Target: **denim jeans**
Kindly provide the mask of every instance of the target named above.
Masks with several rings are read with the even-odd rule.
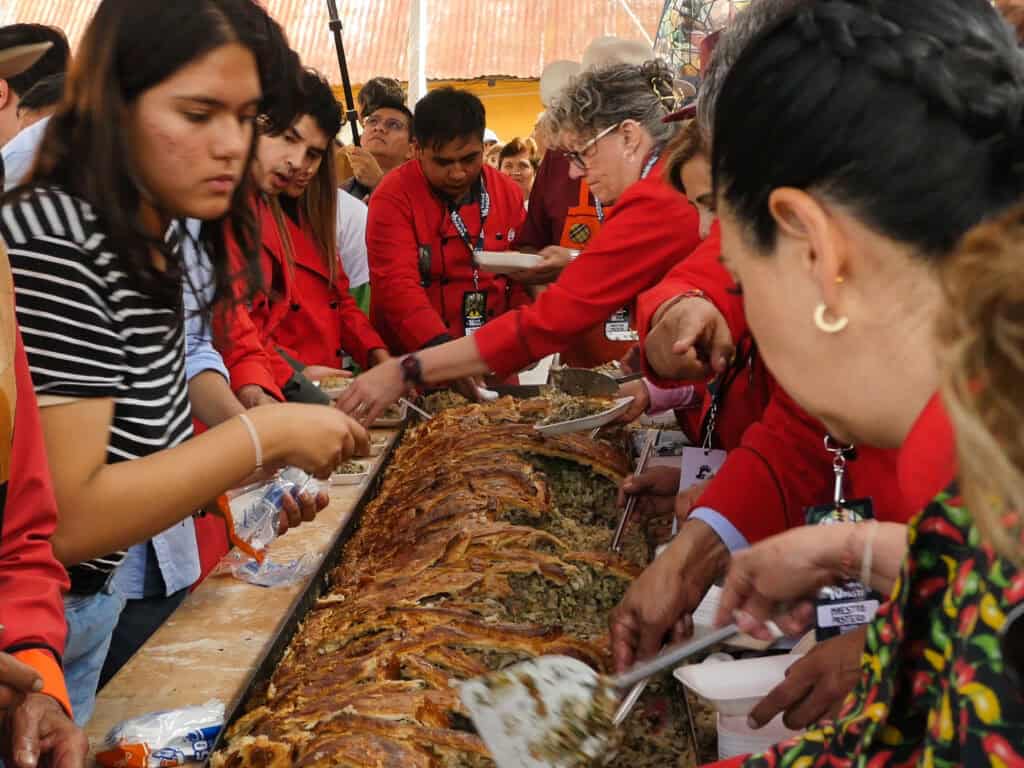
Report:
[[[95,595],[87,596],[67,595],[64,599],[65,614],[68,630],[64,659],[65,678],[76,724],[83,727],[89,720],[93,712],[100,673],[107,655],[114,629],[124,606],[124,599],[109,583],[106,588]]]

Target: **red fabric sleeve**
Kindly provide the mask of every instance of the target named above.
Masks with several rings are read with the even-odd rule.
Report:
[[[376,191],[369,209],[367,225],[367,248],[372,287],[371,300],[374,315],[386,316],[403,349],[419,350],[430,341],[448,332],[448,327],[435,309],[420,282],[418,266],[418,243],[415,232],[412,206],[414,202],[395,184],[385,184]]]
[[[55,558],[50,542],[57,523],[56,501],[50,476],[38,407],[20,333],[15,330],[15,346],[13,362],[16,392],[16,402],[5,498],[2,505],[2,537],[0,541],[0,613],[0,650],[9,653],[31,649],[44,650],[58,660],[64,651],[66,632],[62,595],[69,585],[66,569]]]
[[[521,248],[528,248],[539,250],[547,246],[558,244],[558,238],[553,236],[554,224],[548,210],[549,204],[547,196],[551,190],[560,188],[558,184],[553,184],[551,179],[552,151],[548,151],[542,160],[536,175],[530,197],[530,202],[521,231],[517,236],[516,245]]]
[[[648,179],[637,183],[616,205],[600,232],[580,258],[570,264],[556,281],[531,305],[506,314],[487,324],[474,335],[479,352],[489,367],[500,376],[508,375],[551,353],[565,349],[573,337],[605,321],[615,310],[630,304],[676,262],[687,257],[699,242],[699,221],[697,212],[684,198],[662,182],[659,175],[656,180]]]
[[[747,326],[741,297],[735,291],[735,282],[720,262],[721,250],[721,237],[720,226],[716,221],[709,235],[689,257],[675,266],[660,283],[642,294],[637,301],[637,328],[641,337],[641,349],[644,371],[652,381],[662,386],[672,386],[672,382],[660,379],[651,369],[643,351],[643,346],[651,329],[653,317],[664,303],[688,291],[701,290],[725,318],[735,343],[745,335]]]
[[[220,353],[229,372],[231,389],[236,392],[246,385],[256,385],[278,400],[284,400],[277,379],[277,367],[260,340],[259,334],[248,312],[240,302],[218,313],[214,325],[214,343]]]
[[[799,407],[777,384],[760,421],[754,423],[744,432],[740,445],[729,453],[727,460],[695,505],[712,509],[725,517],[752,543],[804,523],[804,510],[809,505],[828,502],[831,498],[833,474],[831,456],[823,450],[824,427]]]
[[[387,349],[387,346],[368,318],[360,309],[351,293],[349,281],[343,270],[339,269],[335,279],[340,301],[339,313],[341,342],[344,348],[364,370],[369,368],[369,353],[376,349]]]

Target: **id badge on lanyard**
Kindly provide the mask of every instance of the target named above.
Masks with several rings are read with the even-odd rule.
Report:
[[[701,446],[685,446],[682,452],[680,482],[678,492],[682,493],[697,484],[709,481],[716,476],[727,458],[727,451],[713,448],[712,441],[722,394],[724,394],[721,387],[713,399],[703,432],[703,441]],[[674,516],[672,528],[673,539],[678,532],[679,520]]]
[[[605,338],[610,341],[631,342],[639,342],[639,335],[631,326],[631,313],[629,308],[625,307],[612,314],[605,323]]]
[[[854,630],[872,621],[880,603],[879,596],[858,580],[853,579],[834,586],[825,587],[819,591],[816,603],[816,640],[820,642]],[[830,436],[825,437],[825,448],[833,455],[834,491],[832,503],[813,506],[806,510],[806,522],[810,525],[830,525],[853,522],[860,523],[874,518],[873,505],[870,498],[846,499],[843,487],[848,454],[853,451],[853,446],[841,447],[834,445]]]
[[[480,197],[480,229],[475,246],[468,229],[457,208],[450,208],[450,217],[453,225],[469,251],[473,267],[473,290],[464,293],[462,307],[463,326],[465,335],[470,336],[482,327],[487,319],[487,291],[480,291],[479,278],[479,269],[475,255],[485,249],[485,229],[491,206],[491,201],[482,175],[480,181],[481,188]]]

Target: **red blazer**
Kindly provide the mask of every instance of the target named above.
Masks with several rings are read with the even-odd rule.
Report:
[[[618,309],[631,305],[642,292],[657,284],[673,266],[689,256],[699,243],[699,217],[694,207],[663,180],[664,161],[659,161],[647,177],[630,186],[611,210],[600,232],[590,243],[582,255],[565,269],[556,282],[543,292],[532,306],[522,308],[484,326],[474,337],[481,355],[491,369],[500,375],[508,375],[549,354],[571,347],[582,334],[605,321]]]
[[[777,383],[756,353],[748,366],[738,373],[722,402],[716,428],[717,444],[729,451],[728,459],[694,506],[711,508],[728,518],[752,543],[803,523],[805,508],[832,500],[833,476],[831,455],[824,450],[825,427],[796,404]],[[848,463],[845,488],[847,498],[872,497],[877,518],[904,523],[951,480],[951,432],[943,419],[931,416],[925,427],[932,437],[900,450],[886,450],[860,445],[856,459]],[[692,256],[672,270],[658,286],[642,296],[638,302],[639,328],[643,342],[650,329],[650,319],[664,301],[690,290],[702,290],[725,317],[741,351],[750,348],[750,338],[743,313],[742,298],[728,291],[735,284],[719,262],[720,234],[717,224],[710,236]],[[901,475],[916,472],[915,492],[908,492]],[[702,420],[710,406],[710,396],[704,403]],[[690,431],[691,439],[700,439],[699,429]]]
[[[272,338],[274,344],[301,362],[339,368],[346,352],[364,369],[369,368],[369,355],[372,350],[386,348],[385,343],[351,295],[349,281],[338,259],[333,280],[316,243],[304,230],[288,217],[287,221],[294,249],[294,268],[290,275],[290,310],[282,316]]]
[[[371,319],[395,354],[419,349],[446,333],[455,339],[464,335],[462,311],[464,293],[473,290],[473,265],[470,252],[452,223],[444,202],[432,191],[417,160],[410,161],[388,174],[374,193],[367,224],[367,246],[371,280]],[[492,205],[486,224],[485,250],[500,251],[512,249],[525,214],[521,191],[510,179],[487,165],[482,172]],[[480,270],[479,289],[487,292],[488,318],[494,318],[515,307],[529,302],[529,296],[517,282]],[[480,203],[474,202],[459,211],[473,240],[480,229]]]
[[[45,682],[43,692],[54,696],[70,712],[60,661],[65,646],[66,628],[62,595],[69,585],[67,573],[54,556],[50,543],[57,521],[56,502],[50,476],[37,403],[20,333],[8,326],[6,330],[15,340],[10,376],[14,376],[15,404],[4,403],[5,428],[0,431],[3,440],[10,442],[0,447],[2,474],[0,486],[0,621],[4,628],[0,640],[0,650],[12,654],[38,671]]]
[[[236,304],[218,326],[215,340],[228,368],[233,389],[256,383],[274,396],[280,397],[280,389],[292,376],[293,370],[278,352],[280,348],[302,363],[340,367],[343,347],[363,367],[367,367],[369,350],[384,347],[384,343],[355,303],[348,290],[348,283],[340,264],[333,285],[316,244],[301,228],[285,216],[285,221],[292,244],[294,264],[287,264],[285,248],[269,205],[261,200],[255,203],[261,229],[260,269],[264,288],[248,302]],[[233,270],[242,271],[242,256],[232,242],[230,249]],[[244,296],[244,284],[238,284],[236,296]]]

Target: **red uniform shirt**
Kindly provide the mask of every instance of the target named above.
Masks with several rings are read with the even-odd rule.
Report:
[[[548,151],[538,170],[530,198],[530,204],[523,230],[518,240],[519,247],[541,250],[547,246],[556,245],[566,248],[584,250],[596,238],[602,226],[601,214],[586,182],[579,178],[570,178],[570,161],[560,152]],[[609,361],[623,358],[634,343],[607,339],[605,325],[599,324],[582,334],[562,355],[565,364],[575,367],[595,367]],[[605,215],[612,211],[609,207],[604,210]]]
[[[716,438],[719,445],[730,452],[725,463],[694,506],[707,507],[726,517],[752,543],[804,522],[804,510],[809,506],[831,502],[833,485],[832,457],[824,448],[825,427],[796,404],[775,381],[756,353],[725,392],[717,419]],[[720,231],[716,223],[710,236],[692,256],[667,274],[663,281],[638,299],[639,330],[644,341],[654,314],[665,301],[691,290],[702,290],[724,316],[741,351],[749,349],[750,340],[740,296],[729,292],[735,283],[719,261]],[[922,507],[920,494],[905,494],[901,465],[902,451],[859,446],[856,459],[848,464],[845,485],[847,498],[872,497],[877,518],[904,523]],[[950,441],[940,422],[930,422],[929,429],[935,429],[934,456],[918,450],[923,457],[917,485],[927,487],[929,500],[948,480],[942,446]],[[704,403],[704,416],[710,406],[710,395]]]
[[[629,187],[609,213],[600,233],[581,256],[564,270],[558,280],[543,293],[531,307],[523,308],[485,326],[474,337],[483,360],[499,375],[508,375],[551,353],[572,347],[581,334],[599,324],[603,324],[614,311],[633,303],[639,294],[657,284],[674,265],[688,256],[699,243],[699,218],[695,207],[663,180],[664,161],[659,161],[647,176]]]
[[[417,350],[445,334],[455,338],[463,336],[463,301],[467,293],[474,291],[474,259],[452,221],[447,204],[430,187],[418,161],[412,160],[386,175],[374,194],[367,221],[367,248],[371,279],[371,319],[394,353]],[[491,203],[484,234],[484,251],[502,251],[511,249],[524,220],[522,192],[508,177],[485,165],[481,174]],[[479,290],[486,293],[487,320],[530,301],[525,289],[506,278],[480,270],[477,274]],[[472,243],[475,247],[481,227],[480,200],[479,196],[458,209]]]

